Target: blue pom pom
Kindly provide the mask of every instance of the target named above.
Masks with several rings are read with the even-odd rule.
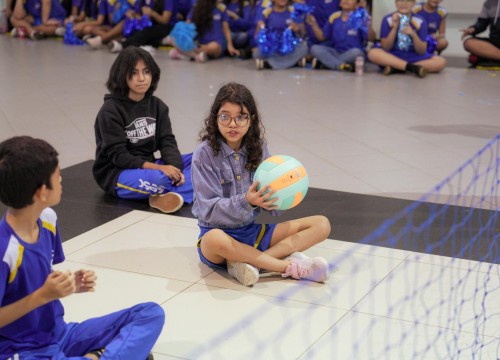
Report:
[[[147,15],[143,15],[138,23],[140,24],[141,30],[144,29],[151,27],[153,24],[151,20]]]
[[[437,39],[436,39],[430,35],[428,35],[426,39],[427,43],[427,51],[429,54],[433,54],[436,50],[437,46]]]
[[[264,57],[269,57],[273,55],[277,51],[278,47],[278,35],[276,31],[272,31],[266,28],[262,28],[257,35],[257,44],[259,51],[260,55]]]
[[[293,6],[293,10],[290,16],[293,22],[298,23],[304,23],[305,21],[306,16],[314,10],[314,7],[306,4],[300,3],[295,3]]]
[[[174,45],[182,51],[188,52],[194,50],[196,47],[194,40],[197,34],[196,28],[193,23],[188,23],[181,21],[176,23],[174,27],[170,33],[170,37],[174,40]]]
[[[364,7],[359,7],[350,14],[348,21],[348,25],[350,28],[354,28],[361,31],[365,34],[365,37],[368,33],[368,25],[370,21],[370,17],[368,12],[367,11]]]
[[[81,45],[85,45],[84,41],[77,37],[73,30],[73,24],[72,22],[68,22],[66,26],[66,31],[63,39],[63,43],[67,45],[77,45],[77,46]]]
[[[122,33],[124,37],[128,37],[131,36],[135,29],[135,20],[137,19],[127,17],[125,20]]]
[[[284,30],[281,36],[280,43],[278,50],[278,54],[281,55],[287,55],[292,53],[300,42],[301,40],[297,38],[293,31],[289,28],[285,29],[287,30]]]
[[[118,0],[118,4],[114,6],[117,10],[114,11],[112,18],[113,24],[117,24],[124,18],[126,13],[129,9],[129,5],[127,1],[128,0]]]

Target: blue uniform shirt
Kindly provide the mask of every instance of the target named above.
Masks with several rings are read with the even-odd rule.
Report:
[[[52,265],[64,261],[62,246],[56,223],[57,217],[55,212],[51,208],[46,208],[38,219],[39,235],[37,242],[33,244],[27,243],[20,239],[7,222],[4,216],[0,222],[0,303],[2,307],[11,304],[32,293],[43,285],[47,277],[52,271]],[[59,300],[55,300],[47,304],[37,308],[10,324],[0,329],[0,358],[5,359],[20,351],[47,346],[55,342],[54,337],[54,330],[58,321],[63,321],[64,310]]]
[[[252,17],[250,5],[248,2],[244,2],[242,14],[238,13],[240,12],[239,4],[232,2],[226,6],[228,10],[230,10],[239,15],[239,19],[235,20],[228,16],[228,20],[230,28],[232,32],[243,32],[247,31],[251,28],[252,24]]]
[[[192,178],[195,197],[192,209],[193,214],[198,218],[199,225],[212,228],[224,228],[228,229],[241,227],[253,223],[259,213],[260,208],[255,208],[247,201],[246,194],[253,181],[255,171],[248,171],[245,167],[247,160],[247,150],[244,145],[237,153],[223,141],[219,140],[221,147],[219,154],[215,156],[212,149],[207,141],[202,142],[195,150],[192,160]],[[263,149],[263,160],[267,159],[270,155],[266,145]]]
[[[228,16],[226,11],[226,7],[223,3],[218,3],[212,12],[213,16],[212,27],[203,34],[198,34],[198,42],[201,44],[207,44],[213,41],[218,42],[223,48],[227,47],[225,45],[226,42],[222,26],[223,22],[228,22]],[[192,20],[193,8],[188,16],[188,20]]]
[[[177,4],[176,0],[144,0],[144,2],[143,6],[151,8],[151,9],[155,10],[156,1],[163,1],[163,7],[160,13],[161,16],[164,11],[168,11],[171,12],[171,17],[168,23],[168,24],[174,26],[177,21]],[[152,18],[153,22],[155,21]]]
[[[339,11],[332,14],[324,26],[323,31],[326,41],[329,41],[331,47],[340,52],[344,52],[350,49],[355,48],[364,49],[366,41],[365,34],[354,26],[349,24],[349,20],[344,21],[342,18],[342,12]]]
[[[283,31],[289,26],[292,21],[291,16],[293,9],[292,7],[288,7],[285,11],[279,12],[274,11],[272,7],[268,7],[262,12],[262,16],[259,20],[264,22],[266,28],[274,30],[279,30]]]
[[[435,12],[428,13],[430,12],[425,11],[424,6],[423,8],[424,3],[417,4],[412,10],[413,13],[421,17],[426,20],[428,27],[428,34],[432,35],[438,32],[440,26],[442,21],[447,15],[447,11],[443,8],[439,6]]]
[[[412,63],[427,59],[432,57],[432,54],[426,54],[420,55],[414,50],[413,40],[410,47],[408,50],[400,49],[398,46],[398,40],[397,35],[392,48],[389,52],[398,57],[404,60]],[[418,35],[422,41],[426,41],[427,33],[427,24],[424,19],[414,14],[411,18],[409,26],[411,26]],[[386,38],[391,30],[392,20],[392,12],[383,18],[381,26],[381,31],[380,38]]]
[[[24,5],[26,10],[35,20],[35,25],[40,25],[42,20],[41,17],[42,16],[41,11],[41,0],[25,0]],[[66,17],[66,11],[58,0],[51,0],[51,9],[49,19],[56,19],[63,22]]]

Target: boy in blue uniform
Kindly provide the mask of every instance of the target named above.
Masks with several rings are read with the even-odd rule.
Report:
[[[413,8],[412,12],[417,15],[425,19],[428,25],[428,35],[432,36],[437,42],[436,47],[436,51],[440,54],[443,50],[447,48],[448,42],[445,36],[447,11],[439,5],[442,0],[427,0],[427,2],[423,2],[418,4]]]
[[[0,144],[0,200],[9,208],[0,223],[0,359],[61,359],[69,357],[77,359],[151,359],[149,353],[161,331],[164,323],[164,312],[158,304],[145,303],[98,318],[89,319],[81,323],[66,323],[63,318],[64,310],[59,299],[74,293],[94,291],[96,277],[93,271],[81,270],[74,273],[53,270],[53,265],[64,261],[64,255],[57,225],[57,215],[50,207],[59,204],[62,192],[61,179],[56,150],[45,141],[24,136],[9,139]]]
[[[310,51],[313,57],[312,65],[315,69],[321,64],[330,69],[345,71],[353,71],[356,58],[360,56],[364,58],[365,55],[364,50],[368,34],[364,32],[360,29],[349,23],[350,14],[354,11],[357,5],[357,0],[341,0],[341,6],[342,10],[332,14],[322,29],[313,22],[311,24],[316,36],[319,40],[328,42],[321,45],[317,44],[312,46]]]
[[[396,11],[385,16],[382,21],[380,34],[381,42],[381,47],[371,49],[368,53],[369,60],[378,65],[383,66],[383,74],[388,75],[400,72],[411,72],[422,78],[426,76],[427,72],[436,73],[441,71],[446,66],[446,60],[441,57],[427,53],[427,24],[424,19],[416,15],[412,15],[411,11],[415,4],[415,0],[396,0]]]

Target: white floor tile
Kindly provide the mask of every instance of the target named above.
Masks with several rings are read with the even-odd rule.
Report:
[[[243,292],[196,284],[163,305],[167,315],[167,324],[154,349],[157,353],[189,359],[289,359],[296,358],[310,346],[336,322],[346,311],[328,307],[318,306],[290,300],[284,300]]]
[[[500,355],[497,338],[481,336],[472,333],[460,332],[448,329],[364,314],[356,313],[349,313],[305,353],[299,358],[300,360],[313,359],[338,359],[342,360],[355,359],[369,360],[373,359],[404,360],[473,359],[496,359]]]
[[[142,221],[122,229],[67,256],[68,260],[143,274],[162,277],[184,281],[196,282],[212,271],[205,265],[200,263],[196,248],[197,238],[199,231],[194,228]]]

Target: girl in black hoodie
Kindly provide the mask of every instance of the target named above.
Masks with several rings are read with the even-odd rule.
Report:
[[[500,64],[500,0],[485,0],[480,14],[476,23],[463,31],[462,38],[465,50],[471,53],[470,62],[474,65],[481,63],[486,63],[490,61],[496,65]],[[484,37],[476,37],[476,35],[485,31],[489,27],[490,32],[488,38]]]
[[[165,103],[153,95],[160,79],[160,69],[152,57],[147,51],[132,46],[127,48],[120,53],[113,64],[106,85],[110,93],[104,96],[104,103],[97,116],[95,124],[96,148],[96,160],[93,167],[93,175],[99,186],[108,194],[126,199],[149,199],[149,205],[166,213],[171,213],[180,209],[184,202],[188,203],[192,202],[193,194],[191,179],[191,154],[181,155],[174,135],[169,117],[169,110]],[[158,149],[162,159],[155,159],[154,154]]]

